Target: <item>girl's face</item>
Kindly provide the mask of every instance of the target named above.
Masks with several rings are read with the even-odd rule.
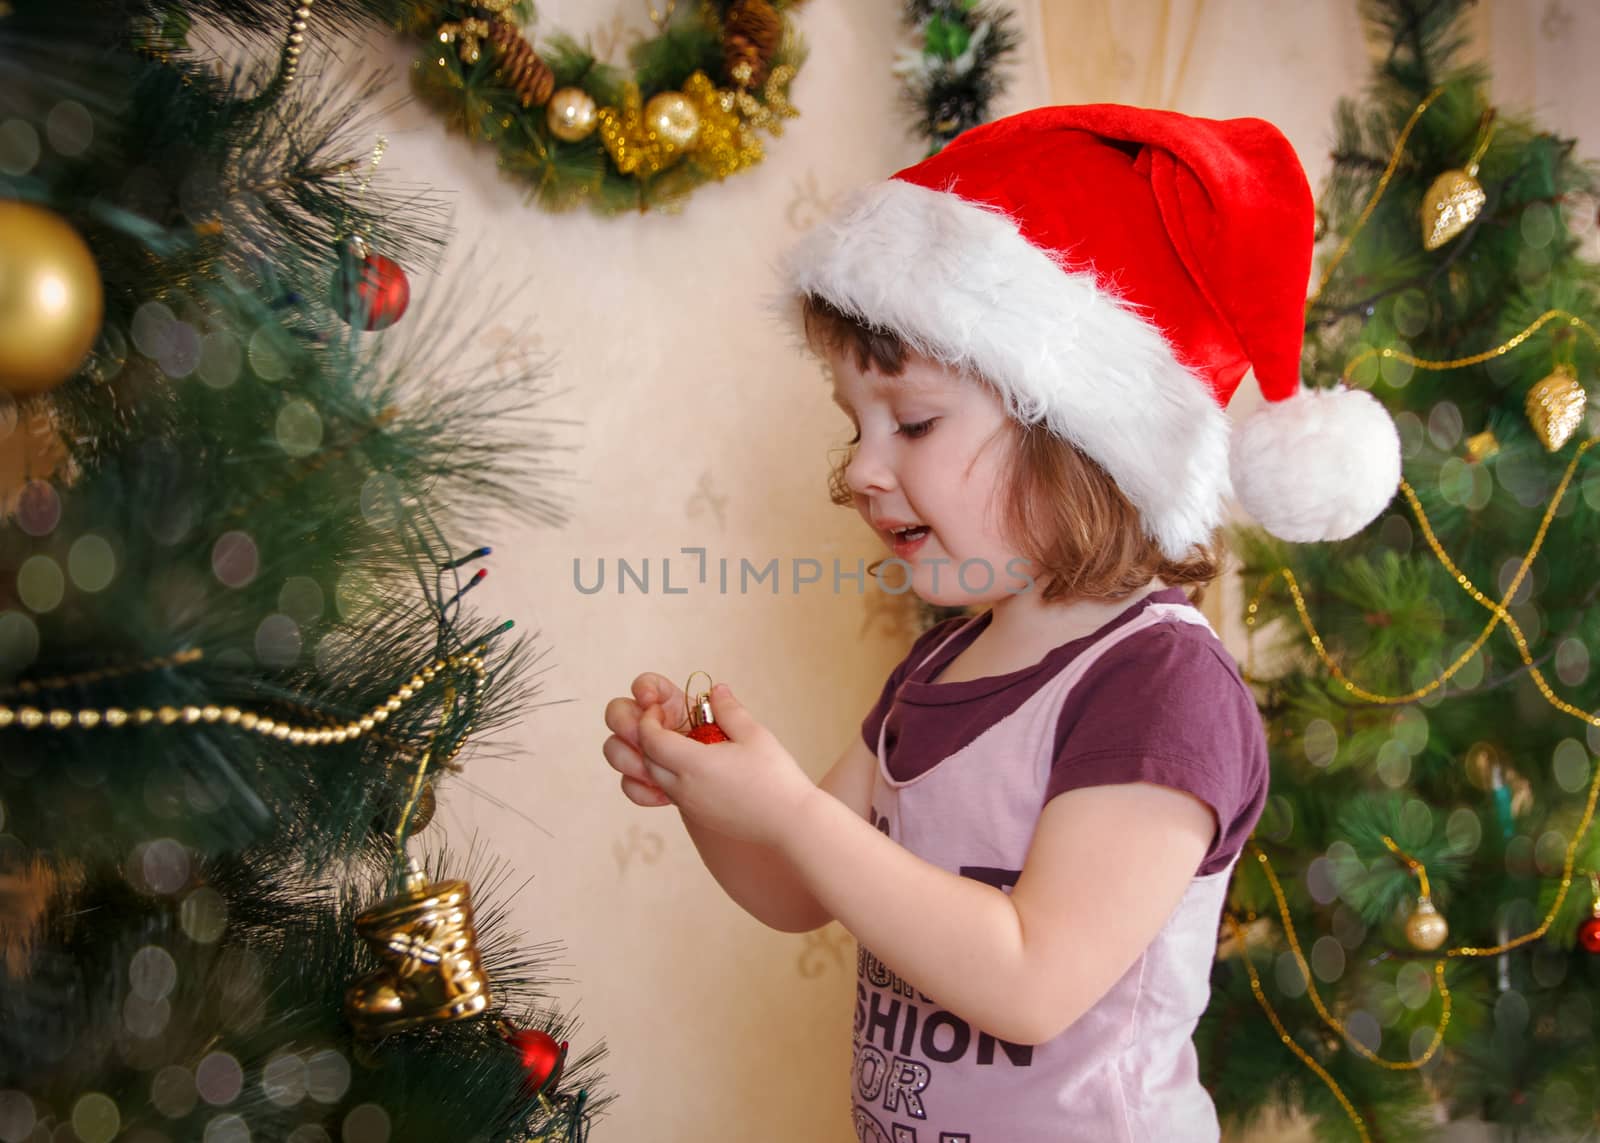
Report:
[[[857,430],[845,479],[856,509],[892,551],[912,569],[911,586],[919,597],[932,604],[958,606],[997,601],[1024,590],[1034,566],[1001,531],[1002,481],[1012,441],[1005,407],[993,390],[919,354],[909,354],[904,372],[896,378],[861,370],[850,352],[826,354],[834,379],[834,398]],[[905,573],[884,568],[887,585],[898,589]]]

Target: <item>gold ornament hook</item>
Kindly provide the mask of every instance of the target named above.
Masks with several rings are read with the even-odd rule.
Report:
[[[709,694],[710,686],[706,690],[697,694],[691,699],[689,685],[695,676],[704,675],[713,686],[710,674],[702,670],[696,670],[686,680],[684,691],[686,716],[691,729],[703,725],[714,722],[710,706]]]

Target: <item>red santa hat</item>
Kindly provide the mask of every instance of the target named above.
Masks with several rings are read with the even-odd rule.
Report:
[[[810,294],[873,326],[893,332],[928,357],[987,379],[1021,423],[1039,423],[1101,464],[1141,513],[1148,532],[1171,558],[1183,558],[1221,523],[1230,485],[1242,504],[1269,531],[1291,541],[1342,539],[1363,528],[1391,501],[1400,477],[1399,435],[1383,406],[1363,390],[1303,388],[1299,376],[1305,301],[1312,260],[1314,205],[1306,177],[1290,144],[1275,127],[1259,119],[1210,120],[1116,104],[1039,108],[968,131],[937,154],[865,190],[807,234],[786,260],[786,282],[795,300]],[[1231,434],[1224,407],[1251,368],[1267,404]]]

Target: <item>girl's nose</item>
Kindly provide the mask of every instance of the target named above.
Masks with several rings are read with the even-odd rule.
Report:
[[[867,495],[880,493],[891,490],[895,483],[892,470],[882,457],[878,449],[858,445],[845,470],[845,481],[848,488],[857,495]]]

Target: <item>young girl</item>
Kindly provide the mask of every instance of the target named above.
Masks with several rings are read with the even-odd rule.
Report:
[[[712,713],[730,741],[706,746],[672,730],[684,696],[661,674],[644,674],[607,707],[605,755],[634,803],[676,806],[709,870],[737,903],[771,927],[802,932],[838,919],[860,942],[852,1086],[855,1131],[862,1143],[1037,1143],[1217,1139],[1217,1117],[1198,1077],[1191,1033],[1204,1008],[1226,881],[1266,799],[1267,758],[1259,716],[1233,662],[1190,600],[1218,572],[1212,544],[1230,482],[1226,402],[1251,365],[1269,406],[1241,427],[1230,461],[1239,497],[1265,525],[1289,539],[1338,538],[1366,525],[1398,483],[1398,438],[1382,409],[1363,392],[1299,390],[1297,367],[1313,225],[1309,187],[1287,140],[1261,120],[1205,121],[1165,112],[1100,106],[1032,111],[967,133],[939,154],[868,190],[805,239],[787,267],[808,342],[829,363],[838,402],[857,432],[835,486],[904,564],[921,599],[986,609],[935,625],[892,673],[854,741],[818,785],[723,684],[711,692]]]

